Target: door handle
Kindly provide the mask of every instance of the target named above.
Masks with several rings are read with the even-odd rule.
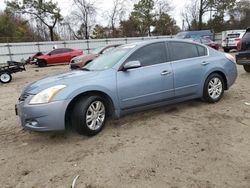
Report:
[[[166,70],[162,71],[161,75],[164,76],[165,75],[172,74],[170,73],[172,72]]]
[[[205,66],[209,64],[209,62],[205,61],[204,61],[200,64],[204,66]]]

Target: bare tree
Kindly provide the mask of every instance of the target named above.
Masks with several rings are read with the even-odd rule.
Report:
[[[115,30],[116,30],[115,28],[116,24],[121,22],[126,12],[126,5],[125,7],[127,0],[113,0],[113,5],[109,11],[107,12],[106,13],[108,17],[110,26],[111,26],[112,36],[115,37]]]
[[[94,1],[86,0],[73,0],[74,2],[73,6],[75,7],[73,13],[72,11],[72,15],[77,23],[74,23],[79,26],[79,29],[76,35],[76,36],[78,35],[82,36],[86,39],[89,39],[90,31],[91,29],[94,25],[96,14],[96,8],[95,3]]]
[[[160,17],[160,15],[168,13],[171,9],[172,8],[169,3],[168,1],[164,0],[156,0],[155,2],[155,6],[157,10],[157,13]]]
[[[194,27],[194,23],[198,23],[199,15],[199,4],[198,0],[196,0],[192,3],[194,4],[189,4],[185,6],[184,11],[181,13],[184,20],[187,24],[188,26],[188,30],[194,29],[198,29],[196,28],[191,28]]]

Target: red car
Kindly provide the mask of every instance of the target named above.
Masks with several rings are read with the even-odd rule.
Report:
[[[113,44],[109,45],[105,45],[107,46],[97,48],[93,50],[87,55],[83,55],[73,58],[70,63],[70,68],[72,69],[76,69],[84,67],[85,65],[89,63],[93,60],[101,55],[106,53],[121,45],[122,44]]]
[[[194,39],[194,41],[208,46],[217,50],[219,49],[219,44],[215,42],[208,38],[196,38],[198,39]]]
[[[55,49],[48,53],[40,56],[37,56],[34,60],[35,64],[39,66],[40,67],[44,67],[48,65],[54,64],[69,63],[71,59],[77,56],[79,56],[83,54],[83,52],[82,50],[78,50],[67,48],[57,48],[59,49]]]

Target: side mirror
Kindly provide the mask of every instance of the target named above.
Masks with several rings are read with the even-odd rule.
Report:
[[[51,56],[51,53],[47,54],[50,56]]]
[[[131,61],[127,62],[124,64],[123,69],[125,71],[129,69],[132,69],[141,67],[141,65],[140,61]]]

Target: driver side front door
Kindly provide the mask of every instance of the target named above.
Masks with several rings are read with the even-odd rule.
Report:
[[[117,76],[117,90],[119,98],[120,106],[122,110],[126,110],[132,108],[148,105],[166,100],[172,99],[174,96],[173,75],[172,66],[167,57],[166,48],[166,44],[163,42],[157,42],[143,47],[134,52],[125,62],[134,61],[140,61],[142,66],[142,67],[137,68],[124,71],[118,71]]]

